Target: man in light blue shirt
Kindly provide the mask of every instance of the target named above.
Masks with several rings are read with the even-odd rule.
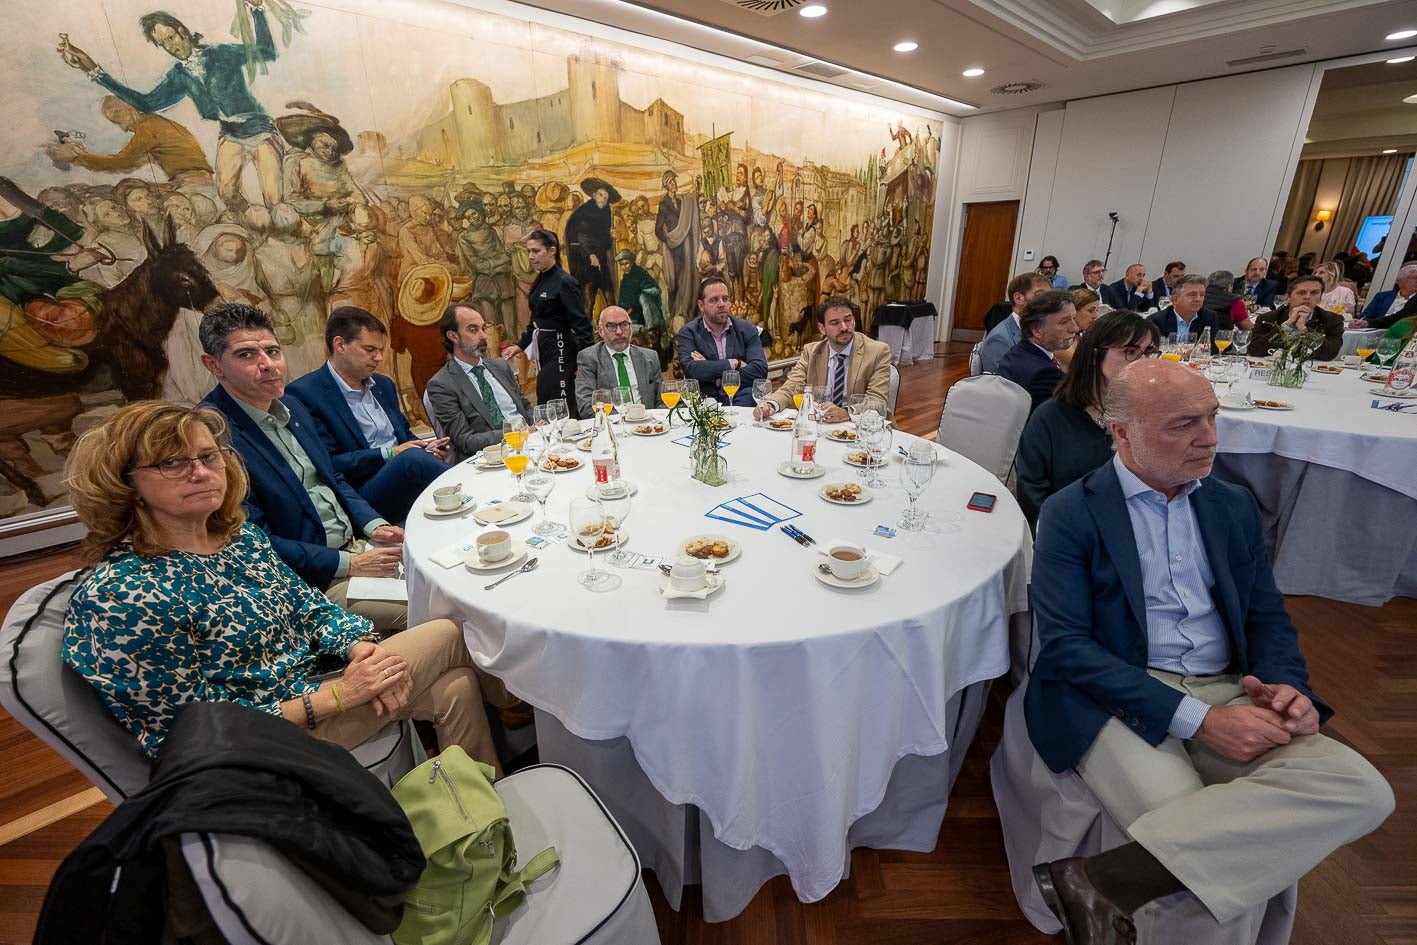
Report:
[[[1020,316],[1028,301],[1040,292],[1050,290],[1049,279],[1038,271],[1020,273],[1012,279],[1007,288],[1007,295],[1013,309],[1012,313],[992,329],[985,338],[980,349],[981,369],[983,373],[997,373],[999,362],[1018,342],[1021,336],[1020,325]]]
[[[1209,476],[1217,447],[1215,394],[1203,376],[1178,363],[1161,360],[1129,364],[1107,387],[1103,408],[1118,456],[1045,501],[1039,520],[1032,578],[1039,647],[1024,696],[1025,715],[1032,746],[1053,772],[1075,771],[1131,842],[1089,857],[1073,857],[1033,867],[1040,892],[1075,944],[1168,940],[1225,945],[1254,942],[1269,903],[1335,849],[1375,829],[1393,810],[1393,792],[1379,773],[1354,750],[1318,732],[1332,711],[1313,694],[1295,631],[1271,575],[1257,503],[1243,489]]]

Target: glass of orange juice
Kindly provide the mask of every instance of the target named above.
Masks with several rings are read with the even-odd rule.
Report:
[[[676,381],[664,381],[662,385],[660,397],[666,408],[672,413],[675,407],[679,404],[681,397],[680,382]],[[673,423],[666,418],[671,427]]]
[[[1215,333],[1214,343],[1219,353],[1223,354],[1225,350],[1231,346],[1233,338],[1233,334],[1232,330],[1220,330]]]
[[[528,440],[529,436],[525,420],[520,415],[504,418],[502,432],[504,441],[510,450],[520,450]]]
[[[804,396],[803,392],[793,393],[793,402],[796,409],[800,410],[803,402]]]
[[[729,404],[731,405],[736,394],[742,385],[741,373],[736,370],[724,371],[721,377],[721,387],[729,399]]]

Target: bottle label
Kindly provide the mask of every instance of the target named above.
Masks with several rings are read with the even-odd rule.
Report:
[[[1395,391],[1405,391],[1412,387],[1414,380],[1414,370],[1409,367],[1395,369],[1391,371],[1388,381],[1388,387]]]
[[[811,442],[801,444],[801,461],[804,463],[813,463],[815,459],[815,450],[816,444]]]

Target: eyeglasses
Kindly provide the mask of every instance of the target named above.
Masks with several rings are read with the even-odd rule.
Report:
[[[1134,362],[1142,358],[1154,359],[1161,357],[1161,351],[1157,348],[1149,348],[1143,349],[1139,346],[1133,345],[1124,346],[1104,346],[1104,350],[1119,350],[1126,362]]]
[[[226,464],[226,455],[231,451],[225,447],[202,453],[195,457],[171,458],[156,463],[133,467],[131,473],[144,469],[155,469],[164,479],[179,480],[189,476],[195,463],[201,463],[207,470],[216,471],[224,469]]]
[[[602,331],[624,332],[632,331],[633,327],[633,323],[628,321],[623,323],[606,323],[602,326]]]

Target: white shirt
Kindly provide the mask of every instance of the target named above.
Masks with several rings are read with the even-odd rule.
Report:
[[[352,388],[340,375],[328,360],[326,366],[344,395],[346,402],[354,416],[366,440],[373,449],[389,450],[398,445],[392,422],[374,394],[373,378],[366,380],[361,389]]]
[[[617,354],[623,354],[626,372],[633,395],[636,400],[640,400],[638,382],[629,345],[621,352],[615,352],[607,343],[605,350],[611,361],[613,368],[617,363]],[[615,382],[611,387],[619,386],[618,367],[613,375]]]
[[[499,410],[504,418],[521,416],[520,412],[515,401],[500,382],[496,374],[484,366],[483,372],[489,383]],[[477,375],[473,372],[474,366],[469,364],[454,356],[453,360],[464,370],[473,386],[480,396],[481,388]]]
[[[1395,298],[1393,302],[1390,306],[1385,315],[1391,315],[1397,312],[1407,304],[1408,298],[1399,294]]]

